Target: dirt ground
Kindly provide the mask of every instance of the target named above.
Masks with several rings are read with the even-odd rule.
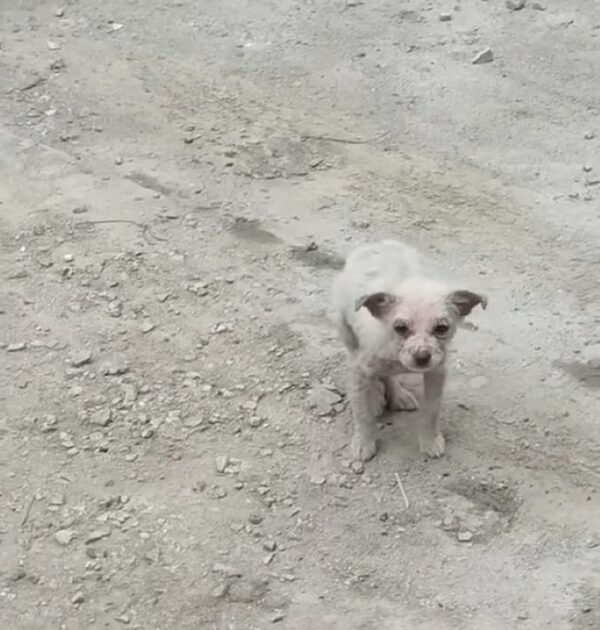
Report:
[[[600,628],[600,3],[586,0],[511,1],[361,0],[104,0],[0,0],[0,625],[3,629],[288,630],[472,630]],[[489,310],[473,318],[479,330],[458,333],[445,406],[447,456],[431,461],[418,454],[412,413],[384,419],[382,450],[362,473],[349,460],[350,415],[344,387],[344,352],[328,319],[330,282],[350,247],[390,235],[412,242],[454,278],[489,295]],[[471,63],[487,47],[494,56],[488,63]]]

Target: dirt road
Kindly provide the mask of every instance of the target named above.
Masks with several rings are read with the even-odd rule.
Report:
[[[600,628],[600,213],[600,3],[581,0],[540,0],[515,11],[500,0],[402,1],[183,0],[179,1],[0,0],[0,627],[9,629],[284,630],[512,630]],[[345,254],[358,243],[391,236],[413,242],[447,273],[488,294],[491,306],[457,340],[445,405],[447,456],[434,462],[419,456],[411,413],[384,421],[382,451],[362,472],[351,467],[343,350],[328,320],[329,285]],[[489,47],[488,62],[471,62]]]

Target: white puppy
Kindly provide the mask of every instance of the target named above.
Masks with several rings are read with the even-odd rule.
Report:
[[[418,425],[420,451],[435,458],[444,454],[445,442],[440,427],[440,407],[446,376],[445,362],[449,345],[463,319],[479,304],[486,309],[487,301],[485,296],[466,290],[450,290],[443,284],[426,273],[419,255],[415,249],[398,241],[388,240],[360,247],[351,253],[334,284],[335,317],[340,336],[349,351],[350,377],[350,400],[354,420],[353,457],[364,462],[376,454],[376,429],[375,418],[381,414],[386,405],[393,410],[416,410],[418,401],[400,382],[397,375],[404,373],[422,373],[424,380],[424,405]]]

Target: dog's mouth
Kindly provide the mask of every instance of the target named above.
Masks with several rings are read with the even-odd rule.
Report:
[[[408,371],[421,374],[426,373],[435,369],[439,366],[441,362],[436,358],[430,357],[426,360],[422,358],[418,359],[411,357],[410,361],[402,362],[404,366]]]

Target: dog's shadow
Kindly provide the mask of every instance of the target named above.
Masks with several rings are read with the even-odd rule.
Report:
[[[386,409],[378,421],[381,427],[379,438],[379,449],[380,453],[392,454],[400,451],[408,453],[418,454],[416,424],[421,412],[424,393],[423,376],[419,374],[404,374],[397,377],[404,387],[414,395],[418,402],[420,408],[414,411],[399,411]]]

